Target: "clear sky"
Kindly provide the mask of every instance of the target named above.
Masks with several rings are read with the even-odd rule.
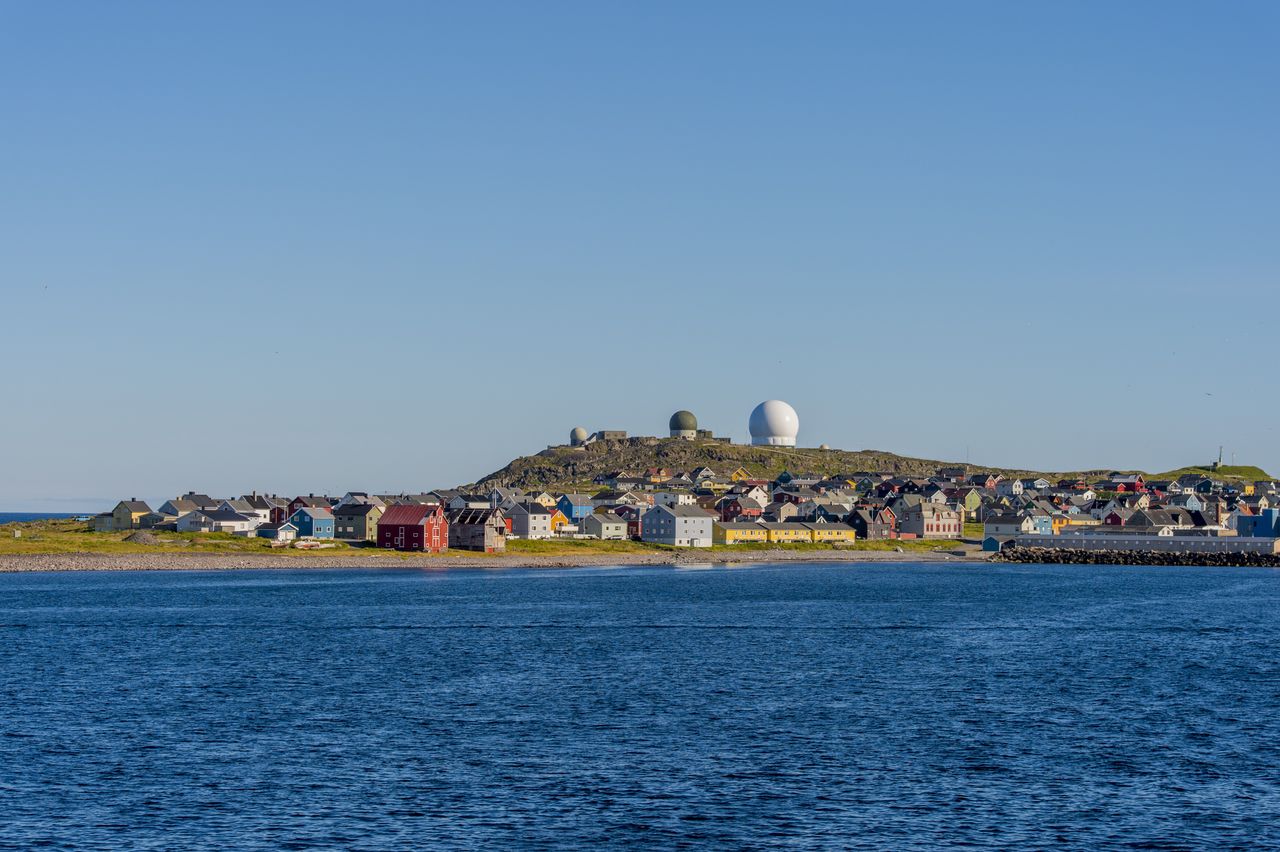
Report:
[[[1280,474],[1273,341],[1280,268],[1280,5],[1274,2],[546,3],[303,2],[119,3],[0,0],[0,510],[100,510],[119,497],[163,498],[191,488],[214,493],[421,489],[471,481],[582,426],[658,435],[675,408],[693,409],[705,427],[745,440],[748,411],[762,398],[786,398],[801,414],[801,442],[1039,469],[1182,466],[1225,452]]]

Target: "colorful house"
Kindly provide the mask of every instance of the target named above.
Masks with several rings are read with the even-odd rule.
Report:
[[[767,540],[771,543],[787,544],[791,543],[812,542],[812,535],[808,525],[801,523],[785,523],[761,522],[760,525],[766,530]]]
[[[549,510],[550,515],[548,520],[548,524],[551,535],[559,535],[563,527],[568,526],[570,523],[564,512],[558,508],[554,508]]]
[[[379,547],[404,551],[442,552],[448,549],[449,541],[448,521],[440,504],[411,504],[389,506],[377,523],[377,542]]]
[[[805,527],[810,531],[812,541],[816,543],[843,544],[852,544],[856,539],[856,533],[853,527],[843,523],[803,523],[799,525]]]
[[[569,493],[561,496],[556,503],[556,508],[561,511],[570,523],[577,524],[584,518],[592,513],[595,507],[590,496],[576,493]]]
[[[312,507],[300,507],[289,517],[288,522],[297,528],[299,538],[333,539],[335,535],[335,527],[334,516],[328,508]]]
[[[112,519],[112,528],[117,531],[121,531],[138,528],[142,517],[153,512],[147,503],[136,498],[131,498],[118,503],[111,513]]]
[[[374,503],[346,503],[333,510],[336,538],[345,540],[377,542],[377,524],[384,510]]]
[[[305,496],[298,496],[288,503],[285,512],[286,518],[291,518],[294,513],[299,509],[304,507],[330,509],[333,503],[327,496],[317,496],[312,494]]]
[[[727,522],[715,522],[713,528],[713,543],[717,545],[728,545],[744,543],[764,542],[768,540],[767,530],[760,523],[729,521]]]

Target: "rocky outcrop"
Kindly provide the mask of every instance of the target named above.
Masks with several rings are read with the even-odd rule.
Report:
[[[1211,566],[1280,567],[1280,556],[1260,553],[1206,553],[1106,550],[1088,550],[1065,548],[1014,547],[994,555],[990,561],[997,562],[1031,564],[1086,564],[1109,565],[1194,566]]]

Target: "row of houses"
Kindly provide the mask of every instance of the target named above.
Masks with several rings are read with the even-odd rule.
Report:
[[[1094,481],[1036,478],[1008,479],[993,473],[946,467],[929,477],[904,477],[889,473],[859,472],[830,476],[785,472],[769,480],[740,467],[721,473],[704,466],[688,472],[653,467],[640,472],[616,471],[596,477],[591,488],[561,491],[499,487],[484,489],[439,489],[415,494],[379,495],[352,491],[340,497],[310,494],[290,498],[254,493],[221,500],[191,491],[155,508],[133,498],[94,518],[97,529],[166,528],[184,532],[225,532],[281,539],[337,539],[408,550],[503,549],[506,539],[592,538],[611,540],[630,539],[690,547],[753,542],[844,542],[891,539],[962,539],[966,523],[982,523],[984,538],[1077,534],[1092,528],[1124,528],[1135,534],[1155,534],[1196,529],[1263,536],[1276,534],[1280,496],[1273,481],[1229,485],[1206,476],[1190,475],[1167,481],[1146,481],[1141,475],[1116,472]]]
[[[288,499],[255,493],[238,498],[217,500],[193,491],[153,509],[145,502],[133,498],[121,502],[111,511],[92,518],[94,530],[115,531],[139,528],[191,533],[220,533],[267,538],[283,542],[299,540],[344,540],[400,550],[440,552],[450,548],[491,552],[504,550],[510,524],[501,511],[491,506],[447,508],[440,503],[393,497],[392,502],[363,492],[352,492],[337,499],[312,494]]]

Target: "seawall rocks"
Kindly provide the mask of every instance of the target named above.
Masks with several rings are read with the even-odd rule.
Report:
[[[1030,564],[1076,564],[1156,566],[1280,567],[1280,556],[1260,553],[1209,553],[1103,550],[1090,550],[1063,548],[1015,547],[994,555],[990,560],[996,562]]]

